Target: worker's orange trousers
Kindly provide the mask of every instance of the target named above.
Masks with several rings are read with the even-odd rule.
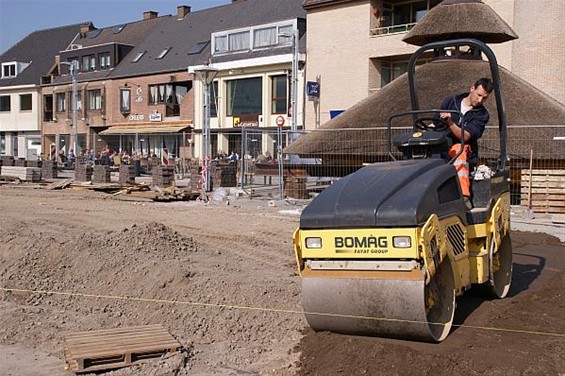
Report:
[[[470,189],[469,166],[468,159],[468,154],[470,151],[470,145],[464,145],[463,150],[454,162],[454,166],[457,172],[460,184],[461,190],[463,195],[469,197],[471,196]],[[451,148],[449,152],[449,157],[452,158],[461,150],[461,144],[456,142]]]

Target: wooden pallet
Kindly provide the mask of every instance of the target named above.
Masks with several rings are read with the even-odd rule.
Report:
[[[178,352],[181,346],[163,326],[158,325],[143,326],[84,332],[69,333],[64,335],[64,348],[65,360],[70,370],[78,374],[120,368],[157,358],[167,353]]]
[[[535,169],[530,172],[529,170],[522,170],[521,175],[521,205],[529,207],[535,212],[544,213],[565,213],[565,170],[545,170]]]

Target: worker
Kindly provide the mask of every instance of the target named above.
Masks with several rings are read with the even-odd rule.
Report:
[[[493,90],[493,84],[490,78],[479,78],[470,88],[470,92],[452,96],[448,96],[442,101],[440,109],[459,111],[463,116],[462,120],[458,113],[442,112],[438,115],[447,125],[451,131],[450,135],[453,141],[449,154],[452,159],[461,149],[461,139],[464,140],[463,150],[457,158],[454,163],[458,176],[465,203],[468,208],[472,210],[472,205],[470,188],[469,165],[469,161],[475,159],[478,155],[478,140],[482,135],[489,120],[489,113],[483,104],[487,99]],[[464,130],[462,133],[461,124],[464,123]]]

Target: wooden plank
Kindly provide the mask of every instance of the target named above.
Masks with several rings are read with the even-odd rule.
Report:
[[[548,185],[550,186],[557,185],[561,184],[565,182],[565,177],[532,177],[531,182],[532,180],[532,185]],[[525,178],[521,180],[522,184],[527,183],[529,184],[530,180],[529,178]]]
[[[565,202],[553,201],[533,200],[532,201],[531,205],[541,207],[541,206],[548,207],[565,207]],[[528,204],[527,200],[526,199],[523,203]]]
[[[544,199],[552,201],[565,201],[565,194],[559,195],[560,194],[555,194],[535,193],[537,194],[532,194],[532,200],[539,199]],[[527,200],[528,198],[528,194],[526,193],[521,193],[521,199],[523,200]]]
[[[533,169],[532,171],[532,175],[542,175],[540,174],[547,175],[565,175],[565,170],[561,169],[552,170],[542,169]],[[521,171],[522,175],[529,175],[529,170],[527,169],[522,169]]]
[[[129,333],[136,332],[140,330],[150,330],[154,328],[159,329],[164,329],[162,325],[158,324],[153,324],[149,325],[143,326],[125,327],[112,329],[106,329],[93,331],[81,332],[69,332],[63,334],[65,338],[82,337],[89,337],[95,335],[111,334],[124,333]]]
[[[532,188],[532,193],[542,193],[555,194],[559,194],[563,193],[563,189],[559,188]],[[525,194],[528,190],[528,187],[526,187],[522,186],[521,189]]]

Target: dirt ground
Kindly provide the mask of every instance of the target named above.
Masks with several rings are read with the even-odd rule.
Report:
[[[183,345],[182,354],[107,373],[111,375],[399,375],[565,375],[565,246],[556,238],[545,234],[514,231],[514,279],[509,299],[487,300],[469,295],[457,301],[456,326],[450,336],[439,345],[388,339],[311,332],[301,312],[300,281],[296,273],[291,243],[292,231],[297,227],[302,204],[277,202],[274,208],[265,200],[234,199],[230,201],[157,203],[113,200],[108,194],[79,189],[51,191],[31,186],[2,185],[0,191],[0,375],[37,376],[71,374],[64,370],[63,337],[66,332],[106,329],[161,323]]]

